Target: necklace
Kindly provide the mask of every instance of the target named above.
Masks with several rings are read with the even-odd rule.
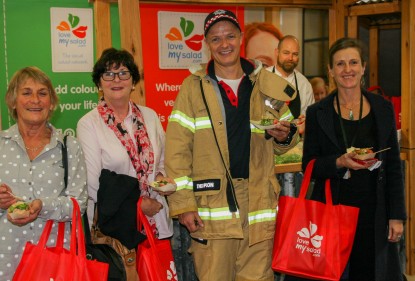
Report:
[[[338,93],[335,94],[336,102],[338,113],[340,125],[344,143],[345,144],[346,152],[349,147],[348,145],[348,141],[341,114],[340,105],[338,94]],[[361,92],[360,100],[359,117],[357,127],[357,129],[351,141],[350,146],[351,147],[353,146],[357,137],[359,132],[360,122],[362,118],[363,110],[363,95]],[[348,168],[345,174],[344,173],[343,179],[348,179],[351,177],[351,173],[349,169]],[[349,111],[349,119],[352,120],[350,117],[353,118],[353,111],[351,114],[352,116],[351,116]]]
[[[349,147],[346,134],[344,127],[343,120],[341,116],[340,106],[338,94],[337,92],[335,96],[339,119],[340,124],[343,138],[346,149],[346,152]],[[353,146],[357,137],[360,125],[360,122],[362,118],[363,110],[363,94],[361,94],[360,99],[359,116],[357,130],[354,136],[351,141],[350,146],[351,147]]]
[[[45,146],[45,144],[41,144],[41,145],[34,147],[31,148],[26,146],[24,147],[29,151],[34,151],[34,152]]]
[[[339,104],[342,106],[348,110],[349,110],[349,115],[348,113],[349,117],[350,118],[348,119],[353,121],[354,119],[353,108],[353,104],[350,108],[342,104]]]
[[[342,106],[348,110],[349,110],[349,115],[348,113],[349,120],[352,120],[353,122],[354,118],[353,107],[356,105],[360,104],[360,102],[356,104],[352,104],[352,106],[351,107],[347,107],[347,106],[343,104],[339,104]],[[340,113],[341,115],[341,112]]]

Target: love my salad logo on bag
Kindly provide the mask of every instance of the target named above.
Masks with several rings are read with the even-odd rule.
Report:
[[[176,271],[176,269],[174,261],[170,261],[170,269],[167,270],[167,280],[171,281],[169,280],[177,281],[178,279]]]
[[[88,72],[92,71],[93,63],[92,10],[90,9],[78,8],[51,8],[51,26],[52,60],[52,68],[54,72]]]
[[[313,254],[313,256],[320,257],[321,251],[321,245],[323,238],[324,237],[316,234],[318,228],[316,224],[313,224],[310,220],[309,227],[310,228],[303,228],[299,231],[297,233],[298,235],[295,248],[299,250],[303,253],[308,252]]]
[[[207,14],[203,13],[194,13],[174,12],[158,11],[158,31],[159,53],[159,67],[162,69],[188,69],[191,65],[203,63],[206,63],[210,57],[210,55],[204,43],[203,24],[205,18]]]

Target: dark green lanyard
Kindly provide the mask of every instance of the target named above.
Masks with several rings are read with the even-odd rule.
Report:
[[[342,117],[341,114],[340,105],[338,95],[338,93],[336,93],[336,100],[338,112],[339,119],[344,143],[346,147],[346,152],[349,147],[348,144],[345,130]],[[360,101],[360,107],[358,123],[357,129],[350,145],[351,148],[354,144],[358,134],[361,120],[362,116],[363,106],[363,95],[361,92]]]

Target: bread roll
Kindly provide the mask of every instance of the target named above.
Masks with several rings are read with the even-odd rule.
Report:
[[[12,219],[16,219],[25,218],[29,217],[30,213],[30,209],[28,204],[22,201],[18,201],[10,206],[8,209],[8,213]]]

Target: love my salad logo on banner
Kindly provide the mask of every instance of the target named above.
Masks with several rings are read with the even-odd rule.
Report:
[[[51,8],[51,27],[52,61],[52,70],[55,72],[91,72],[93,67],[93,14],[91,9],[75,8]]]
[[[208,13],[187,13],[160,11],[158,13],[158,29],[159,51],[159,65],[160,69],[185,69],[194,64],[206,63],[209,59],[210,55],[204,43],[203,26],[203,22]]]

